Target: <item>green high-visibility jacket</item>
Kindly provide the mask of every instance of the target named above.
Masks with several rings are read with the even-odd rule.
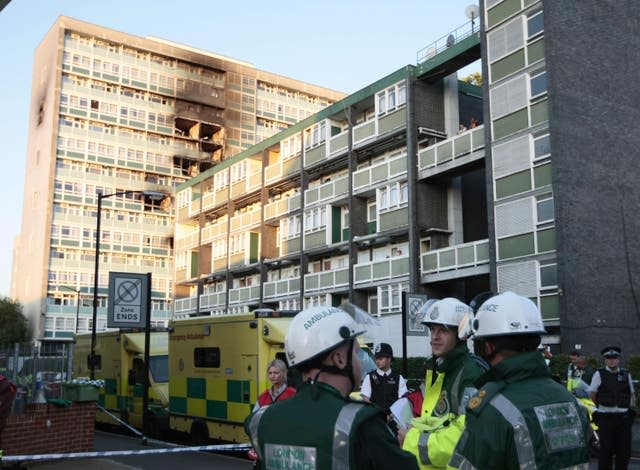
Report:
[[[480,359],[470,353],[465,344],[461,343],[443,357],[436,360],[431,358],[425,380],[425,395],[422,408],[421,416],[413,420],[412,425],[405,437],[403,448],[415,455],[421,469],[445,468],[452,454],[465,425],[465,407],[467,402],[477,391],[474,384],[475,380],[485,372],[486,366]]]
[[[543,358],[537,351],[518,354],[501,362],[491,369],[476,382],[478,393],[468,402],[466,428],[457,445],[449,468],[506,470],[527,469],[588,469],[588,455],[589,425],[586,413],[566,389],[552,379]]]
[[[384,469],[403,469],[418,470],[412,455],[400,449],[397,439],[386,424],[386,415],[377,405],[351,400],[341,395],[338,390],[324,383],[304,383],[292,398],[259,409],[245,420],[245,429],[260,459],[260,468],[268,470],[299,469],[311,470]]]

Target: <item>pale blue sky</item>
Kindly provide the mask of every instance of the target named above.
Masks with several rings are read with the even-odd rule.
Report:
[[[0,188],[2,229],[0,233],[0,295],[9,295],[13,240],[20,230],[24,182],[24,168],[33,53],[38,44],[59,15],[65,15],[138,36],[155,36],[249,62],[258,68],[348,93],[352,93],[403,66],[416,61],[416,52],[468,21],[464,13],[467,6],[478,0],[308,0],[219,2],[215,0],[185,2],[164,0],[13,0],[0,13],[0,51],[3,65],[0,80],[2,171],[6,178]],[[465,70],[479,70],[479,64]]]

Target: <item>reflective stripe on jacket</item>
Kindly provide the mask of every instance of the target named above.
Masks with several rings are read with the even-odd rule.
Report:
[[[461,343],[442,359],[436,370],[428,369],[425,380],[426,387],[421,416],[414,419],[405,437],[403,448],[415,455],[421,469],[445,468],[451,456],[465,425],[465,407],[468,400],[476,391],[473,383],[485,370],[481,365],[469,352],[465,344]]]
[[[468,402],[466,428],[458,443],[449,464],[450,468],[471,469],[543,469],[588,468],[588,419],[584,410],[564,387],[553,380],[540,354],[535,351],[519,354],[503,361],[480,378],[477,383],[481,387],[477,395]]]

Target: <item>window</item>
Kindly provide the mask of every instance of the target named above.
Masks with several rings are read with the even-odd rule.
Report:
[[[194,348],[194,367],[215,368],[220,368],[220,347],[202,347],[200,348]]]
[[[299,215],[295,215],[281,220],[280,223],[280,232],[282,240],[287,240],[296,237],[300,235],[300,228],[301,220]]]
[[[544,12],[540,11],[528,17],[527,22],[528,40],[542,33],[544,29],[543,18],[543,13]]]
[[[534,144],[534,160],[537,160],[546,157],[550,154],[550,139],[549,134],[545,134],[534,138],[533,142]]]
[[[375,201],[373,202],[368,202],[367,205],[367,222],[376,222],[377,220],[377,206]]]
[[[402,284],[392,284],[378,287],[379,313],[384,314],[382,313],[400,312],[401,308],[401,294],[403,290],[405,290]]]
[[[406,206],[408,202],[408,182],[397,182],[378,189],[378,200],[380,212],[397,209]]]
[[[377,99],[376,103],[377,107],[377,115],[382,115],[397,110],[406,103],[406,83],[401,82],[380,92],[376,95]]]
[[[349,210],[348,206],[344,206],[341,208],[342,216],[342,227],[344,228],[348,228],[349,226]]]
[[[537,73],[532,73],[530,76],[530,98],[533,99],[538,97],[544,94],[546,94],[547,90],[546,71],[542,71]]]
[[[550,194],[545,194],[547,195],[538,196],[536,205],[537,209],[537,222],[538,224],[550,222],[554,221],[554,205],[553,196]]]
[[[553,289],[557,288],[557,266],[556,263],[540,265],[539,272],[540,270],[540,289],[543,290],[549,289]]]
[[[305,148],[309,148],[314,147],[321,144],[326,141],[326,120],[316,124],[310,128],[305,131]]]
[[[323,206],[312,209],[305,211],[305,233],[313,232],[324,229],[326,226],[326,206]]]

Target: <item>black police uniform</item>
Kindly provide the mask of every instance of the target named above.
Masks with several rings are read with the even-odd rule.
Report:
[[[392,371],[388,374],[383,376],[379,375],[375,369],[369,373],[369,377],[371,386],[371,394],[370,401],[377,404],[384,410],[388,412],[391,405],[398,399],[399,375]]]
[[[597,369],[594,379],[598,373],[600,384],[595,391],[592,384],[592,391],[597,395],[595,400],[597,407],[594,416],[594,420],[599,428],[600,450],[598,470],[612,469],[612,459],[615,454],[615,468],[623,469],[628,467],[631,449],[631,429],[635,413],[630,408],[631,397],[634,395],[630,385],[629,371],[621,367],[614,371],[604,368]],[[601,351],[604,357],[617,357],[620,353],[620,348],[614,347],[608,347]]]

